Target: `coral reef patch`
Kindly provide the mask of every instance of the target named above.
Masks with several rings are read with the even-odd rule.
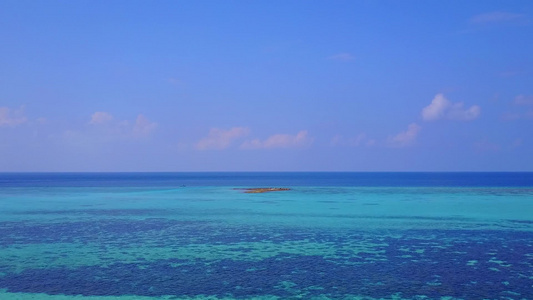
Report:
[[[236,190],[244,190],[244,193],[262,193],[280,191],[288,191],[291,189],[289,188],[275,188],[270,187],[266,188],[240,188]]]

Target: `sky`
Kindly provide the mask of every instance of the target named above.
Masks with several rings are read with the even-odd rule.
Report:
[[[163,1],[46,1],[0,0],[0,172],[274,171],[533,171],[533,1],[359,1]]]

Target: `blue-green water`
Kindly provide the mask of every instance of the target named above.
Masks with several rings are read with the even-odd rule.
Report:
[[[533,173],[115,173],[111,174],[0,174],[0,299],[91,300],[146,299],[533,299]],[[247,194],[236,187],[289,187],[292,190],[259,194]]]

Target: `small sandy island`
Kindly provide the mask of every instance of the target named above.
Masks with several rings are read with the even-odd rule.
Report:
[[[244,190],[245,193],[262,193],[280,191],[286,191],[291,190],[288,188],[239,188],[235,190]]]

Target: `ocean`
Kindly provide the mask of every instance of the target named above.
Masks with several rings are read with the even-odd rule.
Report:
[[[179,299],[436,299],[533,299],[533,173],[316,173],[0,173],[0,300],[120,300]],[[277,187],[291,189],[264,193],[246,193],[244,188]]]

